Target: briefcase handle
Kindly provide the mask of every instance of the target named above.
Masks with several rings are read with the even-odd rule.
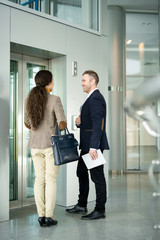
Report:
[[[60,130],[57,124],[56,128],[55,135],[61,136],[62,135]],[[65,135],[68,134],[70,134],[68,128],[67,127],[63,130],[65,131]]]

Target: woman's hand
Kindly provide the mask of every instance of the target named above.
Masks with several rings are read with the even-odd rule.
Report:
[[[61,131],[62,131],[67,127],[67,123],[65,121],[61,121],[58,126],[60,130]]]

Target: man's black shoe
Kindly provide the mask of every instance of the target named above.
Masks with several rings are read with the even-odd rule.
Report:
[[[94,211],[87,215],[81,217],[82,220],[91,220],[105,218],[105,214],[104,213],[100,213],[94,210]]]
[[[75,214],[79,213],[83,213],[81,214],[86,213],[87,213],[87,208],[85,207],[80,207],[77,203],[73,208],[69,209],[67,209],[65,210],[69,213],[77,213]]]

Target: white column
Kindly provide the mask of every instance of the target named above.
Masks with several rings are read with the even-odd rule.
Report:
[[[109,130],[109,139],[110,147],[109,156],[110,154],[109,161],[109,170],[117,170],[119,171],[124,169],[125,155],[124,146],[125,148],[125,128],[124,124],[125,120],[123,105],[125,90],[125,83],[124,85],[125,77],[125,15],[124,11],[121,7],[113,6],[108,6],[108,19],[107,23],[108,27],[108,71],[109,75],[108,80],[108,96],[109,100],[108,105]]]

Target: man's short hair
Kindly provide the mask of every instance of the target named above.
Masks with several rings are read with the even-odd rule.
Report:
[[[94,78],[97,86],[99,82],[99,77],[97,73],[95,71],[91,70],[86,70],[82,75],[82,76],[86,74],[87,74],[93,78],[93,80]]]

